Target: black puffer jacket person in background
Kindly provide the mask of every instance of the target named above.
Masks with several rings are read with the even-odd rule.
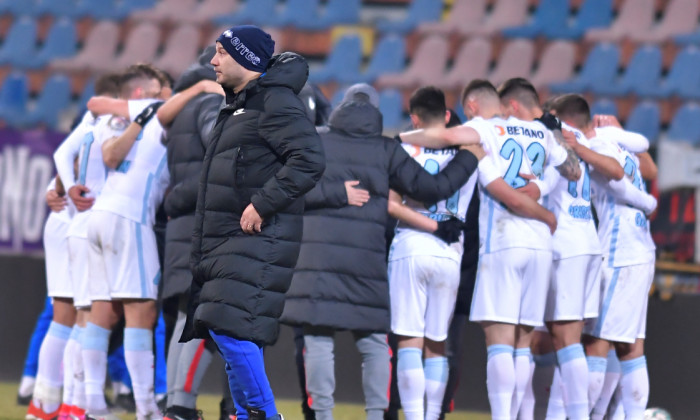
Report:
[[[297,95],[308,78],[308,65],[302,57],[291,52],[272,57],[274,42],[267,33],[254,26],[242,25],[224,31],[217,40],[217,50],[211,62],[226,93],[226,105],[221,109],[204,157],[196,210],[192,255],[193,279],[187,324],[183,336],[184,340],[211,335],[224,359],[239,419],[280,419],[264,368],[261,347],[274,343],[278,337],[280,317],[299,251],[303,227],[304,194],[312,189],[323,173],[325,162],[320,139]]]
[[[317,420],[332,419],[334,382],[333,333],[339,330],[351,330],[363,359],[363,382],[368,420],[381,419],[388,405],[387,394],[390,376],[390,356],[385,334],[390,327],[385,235],[389,188],[422,201],[435,202],[450,196],[465,183],[478,164],[478,159],[468,151],[460,151],[449,166],[436,175],[430,175],[394,140],[382,136],[382,116],[378,109],[378,94],[370,85],[360,84],[350,88],[340,106],[332,112],[328,128],[321,133],[328,166],[322,179],[306,196],[302,246],[282,318],[285,323],[304,326],[306,377],[308,389]]]
[[[187,305],[192,274],[189,264],[192,245],[192,235],[201,168],[208,140],[223,99],[220,94],[201,92],[192,95],[173,119],[163,140],[167,150],[167,161],[170,174],[171,186],[164,200],[164,206],[168,219],[165,236],[165,250],[162,298],[165,302],[174,301],[177,308],[177,319],[169,346],[167,365],[167,408],[165,414],[166,418],[197,419],[196,400],[202,379],[212,359],[215,347],[209,339],[203,344],[201,339],[183,343],[178,342],[185,324]],[[216,77],[213,67],[209,62],[215,53],[215,46],[210,46],[200,55],[199,59],[188,68],[176,82],[174,88],[176,94],[188,95],[192,87],[202,80],[214,81]],[[192,376],[188,387],[188,375]]]

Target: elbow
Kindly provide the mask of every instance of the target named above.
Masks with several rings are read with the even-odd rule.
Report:
[[[624,172],[623,168],[619,165],[616,165],[616,167],[612,172],[610,175],[610,178],[618,181],[624,178]]]
[[[111,169],[116,169],[122,161],[117,161],[117,159],[109,154],[104,154],[103,157],[103,161],[105,165],[106,166]]]
[[[94,114],[98,114],[99,104],[99,98],[93,97],[88,100],[88,101],[86,105],[87,109]]]

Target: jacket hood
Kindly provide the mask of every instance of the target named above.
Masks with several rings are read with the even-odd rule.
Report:
[[[379,110],[369,103],[364,101],[352,101],[343,103],[334,110],[331,114],[329,122],[330,129],[341,132],[352,137],[359,137],[382,136],[383,124],[382,115]]]
[[[187,68],[173,86],[173,90],[176,92],[180,92],[192,86],[202,80],[216,80],[216,74],[213,67],[209,62],[215,53],[215,48],[213,45],[207,47],[198,58],[198,59]]]
[[[264,87],[279,86],[287,87],[293,90],[295,94],[299,94],[308,79],[309,69],[306,60],[301,56],[292,52],[284,52],[271,58],[264,76],[259,79],[259,85]]]

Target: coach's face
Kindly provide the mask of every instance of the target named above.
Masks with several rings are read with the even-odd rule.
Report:
[[[223,86],[233,88],[241,84],[242,81],[245,80],[246,73],[246,69],[237,63],[233,58],[223,47],[220,42],[216,42],[216,52],[210,62],[214,67],[216,74],[216,81]]]

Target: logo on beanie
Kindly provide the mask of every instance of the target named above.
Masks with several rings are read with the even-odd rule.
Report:
[[[231,44],[234,46],[235,50],[239,52],[241,56],[243,56],[247,61],[251,62],[254,66],[259,66],[261,61],[259,57],[252,52],[244,43],[242,43],[238,37],[233,37],[231,40]]]

